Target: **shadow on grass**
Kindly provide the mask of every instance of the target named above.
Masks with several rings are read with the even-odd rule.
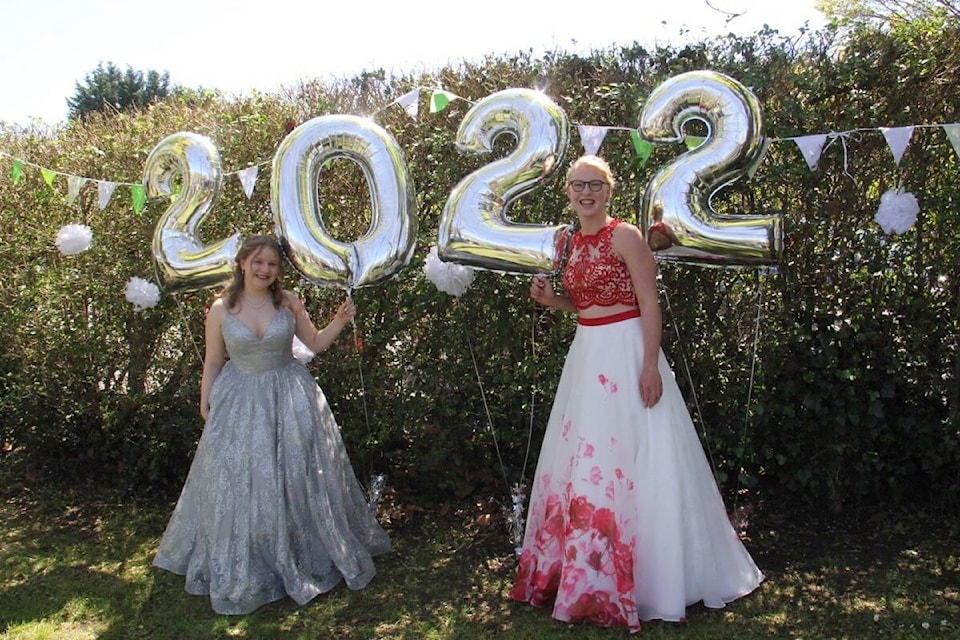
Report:
[[[480,639],[501,636],[518,639],[627,637],[626,631],[566,625],[550,619],[550,612],[506,600],[516,561],[505,528],[490,503],[465,504],[448,512],[396,507],[389,527],[394,549],[377,560],[378,576],[366,589],[354,592],[342,585],[299,608],[289,598],[263,607],[250,615],[233,617],[213,614],[207,599],[186,594],[182,577],[152,567],[150,563],[170,510],[166,508],[139,508],[116,504],[86,504],[59,496],[30,500],[11,496],[0,508],[0,638],[122,639],[285,638],[360,640]],[[747,545],[768,578],[755,593],[720,611],[691,606],[686,624],[645,623],[642,637],[682,637],[686,640],[785,638],[904,638],[957,637],[960,614],[959,522],[921,513],[886,512],[867,519],[782,518],[763,513],[750,523]]]

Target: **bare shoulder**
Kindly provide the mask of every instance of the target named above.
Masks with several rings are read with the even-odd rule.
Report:
[[[217,316],[222,317],[226,310],[226,303],[223,297],[218,296],[211,304],[207,312],[208,316]]]
[[[649,248],[639,228],[635,225],[628,222],[622,221],[613,229],[612,241],[614,249],[621,257],[631,254],[644,255],[649,253]]]
[[[226,303],[223,297],[218,296],[211,304],[206,313],[206,322],[208,326],[220,326],[227,311]]]

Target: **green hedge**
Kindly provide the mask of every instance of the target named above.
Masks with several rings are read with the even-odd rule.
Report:
[[[421,271],[448,194],[459,179],[490,160],[457,154],[455,131],[470,104],[504,88],[541,87],[565,109],[572,123],[636,126],[646,96],[664,80],[684,71],[707,68],[729,74],[754,90],[763,108],[771,149],[754,177],[719,192],[718,211],[785,214],[785,258],[775,273],[663,263],[664,343],[724,490],[785,507],[842,508],[880,501],[920,501],[955,510],[960,482],[958,407],[958,167],[956,154],[939,128],[918,129],[899,168],[876,130],[830,143],[816,171],[810,171],[789,136],[890,126],[955,122],[960,95],[952,65],[960,40],[957,30],[916,26],[917,33],[816,33],[798,40],[767,31],[676,48],[617,47],[588,54],[506,55],[414,77],[388,77],[379,71],[335,83],[307,83],[283,95],[159,104],[135,114],[88,119],[56,131],[9,129],[0,132],[0,150],[62,173],[137,183],[148,152],[167,134],[189,130],[212,138],[228,172],[269,160],[290,127],[318,114],[371,112],[402,146],[417,189],[420,229],[415,258],[395,279],[356,291],[361,352],[349,336],[309,364],[332,402],[362,481],[379,472],[402,500],[508,494],[506,483],[530,477],[573,321],[529,302],[526,278],[483,271],[459,300],[438,292]],[[72,206],[29,167],[18,185],[9,180],[9,158],[0,158],[0,306],[0,438],[6,463],[17,463],[31,481],[103,485],[167,499],[179,489],[202,425],[197,411],[203,311],[214,293],[164,294],[158,306],[138,313],[124,300],[123,287],[132,275],[155,280],[149,245],[163,202],[151,203],[138,215],[122,187],[102,212],[89,185]],[[229,181],[201,234],[206,240],[272,230],[267,165],[249,201],[236,180]],[[683,148],[658,146],[646,165],[636,160],[627,133],[613,131],[602,147],[622,183],[612,204],[614,214],[635,221],[645,183]],[[916,227],[900,237],[886,237],[873,220],[882,192],[900,185],[917,195],[922,211]],[[521,222],[572,221],[559,178],[519,201],[511,215]],[[333,204],[347,239],[369,219],[369,201],[354,188],[359,172],[335,166],[344,187]],[[414,120],[389,103],[415,86],[439,85],[465,99]],[[78,222],[93,227],[92,250],[68,259],[51,244],[61,225]],[[319,322],[329,315],[343,293],[300,282],[288,271],[287,285],[297,287]],[[574,129],[569,155],[581,149]]]

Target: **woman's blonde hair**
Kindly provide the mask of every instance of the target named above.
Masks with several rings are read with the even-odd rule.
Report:
[[[612,171],[608,163],[602,158],[596,155],[588,154],[579,157],[571,164],[567,172],[566,177],[568,182],[572,172],[577,168],[581,166],[589,166],[601,172],[604,176],[611,189],[615,186],[616,182]]]

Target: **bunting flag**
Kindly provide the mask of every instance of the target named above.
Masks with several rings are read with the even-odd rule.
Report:
[[[117,185],[115,182],[101,181],[98,184],[98,206],[101,211],[106,208],[110,201]]]
[[[143,186],[139,184],[130,185],[131,198],[135,213],[140,214],[146,202],[145,192]]]
[[[87,179],[79,176],[71,175],[68,178],[68,191],[67,200],[68,204],[73,204],[77,198],[81,189],[86,183]]]
[[[801,152],[810,170],[815,171],[819,161],[825,143],[828,137],[828,134],[815,134],[793,138]]]
[[[957,155],[960,156],[960,124],[947,124],[942,127],[953,147]]]
[[[879,127],[889,146],[894,157],[895,163],[898,166],[912,136],[914,129],[911,125],[903,127],[896,127],[892,128],[884,127]]]
[[[596,155],[606,135],[607,127],[587,125],[578,125],[578,132],[586,154],[591,155]]]
[[[44,181],[50,188],[54,189],[53,182],[57,174],[52,170],[44,168],[39,168]]]
[[[420,89],[416,88],[400,97],[396,101],[415,122],[418,118],[419,101],[420,93]]]
[[[771,143],[792,140],[800,150],[809,169],[815,170],[824,151],[832,141],[839,139],[843,150],[843,167],[846,174],[848,165],[848,140],[859,142],[866,131],[881,131],[897,165],[899,165],[912,137],[915,128],[941,127],[960,158],[960,123],[944,124],[924,124],[894,127],[859,128],[847,131],[823,133],[784,138],[765,138],[760,158],[764,156]],[[638,129],[629,127],[575,123],[585,152],[589,154],[597,154],[608,136],[610,130],[628,130],[639,167],[645,166],[656,146],[641,136]],[[0,150],[0,156],[9,157],[12,163],[10,174],[13,184],[17,185],[23,179],[25,165],[37,168],[48,186],[56,191],[55,182],[58,176],[65,176],[67,183],[67,202],[73,205],[86,183],[94,179],[60,172],[37,165]],[[460,96],[439,87],[435,88],[416,87],[379,109],[378,113],[395,104],[400,105],[412,119],[417,120],[419,116],[419,98],[424,91],[430,91],[430,113],[439,113]],[[98,206],[101,211],[108,206],[118,185],[130,187],[133,208],[139,215],[146,203],[143,185],[136,183],[96,180],[98,187]],[[259,174],[259,167],[269,162],[265,161],[235,172],[248,199],[252,197]],[[682,140],[689,151],[699,147],[706,141],[705,137],[685,135]],[[757,162],[749,168],[748,175],[752,179],[761,163]]]
[[[252,196],[259,170],[259,166],[255,165],[239,171],[236,174],[241,183],[244,193],[249,200]]]
[[[629,130],[636,156],[639,158],[641,167],[645,165],[652,153],[654,147],[652,143],[642,138],[636,129]]]
[[[444,110],[450,102],[459,97],[454,94],[441,89],[434,90],[431,96],[430,113],[438,113]]]

